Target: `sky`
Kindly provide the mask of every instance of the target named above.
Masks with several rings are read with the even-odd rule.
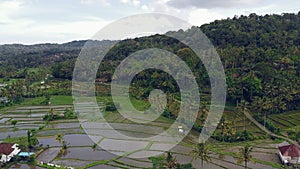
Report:
[[[150,13],[161,13],[175,16],[189,22],[193,25],[198,26],[221,19],[231,18],[237,15],[247,15],[254,13],[261,15],[269,14],[296,13],[300,11],[300,0],[0,0],[0,44],[7,44],[18,43],[25,44],[48,43],[63,43],[75,40],[82,40],[91,38],[95,34],[104,26],[121,18],[137,14]]]

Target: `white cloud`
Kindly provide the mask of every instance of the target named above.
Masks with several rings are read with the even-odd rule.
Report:
[[[182,19],[187,19],[189,11],[185,10],[177,9],[168,5],[167,4],[168,0],[156,0],[158,1],[154,1],[142,6],[141,9],[147,12],[155,12],[167,14],[178,17]]]
[[[140,5],[140,1],[138,0],[132,0],[133,5],[135,6],[139,6]]]
[[[227,17],[220,14],[211,10],[205,9],[194,9],[196,10],[192,10],[189,14],[188,21],[192,24],[197,26],[201,26],[203,24],[209,23],[214,21],[215,20],[227,18]]]
[[[0,3],[0,26],[0,44],[11,43],[20,43],[29,44],[45,42],[57,42],[55,43],[65,42],[78,39],[86,39],[90,38],[98,31],[104,26],[108,24],[109,21],[95,17],[83,16],[70,21],[58,20],[41,22],[33,18],[23,17],[18,15],[18,13],[21,9],[19,3],[13,2],[15,3],[8,2],[10,3]]]
[[[149,7],[147,5],[143,5],[142,4],[141,9],[145,11],[149,11]]]
[[[189,8],[194,7],[204,9],[219,8],[217,7],[225,8],[229,8],[231,7],[252,5],[259,6],[260,3],[264,1],[262,0],[171,0],[167,2],[167,4],[176,8],[182,9],[185,8]]]
[[[129,3],[129,0],[120,0],[120,2],[125,4]]]
[[[36,4],[32,5],[34,1],[12,0],[6,0],[4,1],[0,1],[0,38],[1,36],[0,44],[11,43],[23,43],[28,44],[46,42],[64,42],[72,40],[81,39],[86,39],[90,38],[99,30],[104,26],[110,22],[99,17],[87,16],[89,15],[85,13],[76,15],[66,12],[61,13],[71,17],[68,20],[59,18],[57,18],[58,15],[49,15],[49,17],[45,15],[45,19],[39,17],[39,14],[45,14],[52,12],[56,9],[36,8]],[[104,5],[106,1],[102,0],[81,0],[80,3],[96,3]],[[35,2],[39,3],[38,1]],[[73,17],[70,16],[74,15]]]
[[[15,0],[11,1],[8,0],[0,2],[0,22],[2,23],[6,23],[14,21],[11,18],[12,16],[17,14],[19,10],[20,10],[23,3],[20,1]]]
[[[85,4],[93,4],[98,3],[102,6],[104,7],[111,6],[111,4],[106,0],[80,0],[80,3]]]
[[[73,40],[84,39],[89,39],[94,35],[103,27],[110,22],[102,19],[100,19],[91,17],[76,21],[63,22],[63,21],[52,22],[42,23],[36,22],[32,20],[17,20],[16,23],[1,25],[0,30],[1,42],[3,45],[3,40],[6,43],[22,43],[29,44],[45,42],[51,42],[60,43],[69,41]]]
[[[134,7],[140,6],[141,3],[140,0],[120,0],[121,3],[129,5],[136,6]]]
[[[262,15],[275,13],[279,14],[285,12],[299,12],[300,1],[290,0],[281,1],[279,0],[256,0],[200,0],[153,0],[147,1],[143,0],[121,0],[117,1],[107,0],[71,0],[75,3],[70,6],[69,1],[33,0],[0,0],[0,43],[11,43],[15,42],[20,43],[63,42],[78,39],[88,39],[102,27],[113,20],[133,14],[149,12],[154,12],[168,14],[190,22],[191,24],[200,25],[211,22],[217,19],[221,19],[238,15],[247,15],[250,13],[256,13]],[[183,2],[183,6],[178,6],[178,2]],[[202,4],[206,4],[207,8],[203,8]],[[169,4],[176,1],[177,5]],[[213,6],[217,3],[217,7]]]

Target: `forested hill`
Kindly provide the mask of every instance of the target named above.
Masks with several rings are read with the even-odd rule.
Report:
[[[237,48],[241,47],[248,48],[259,48],[263,50],[268,50],[272,58],[280,58],[290,54],[294,55],[299,53],[298,48],[300,44],[300,12],[297,14],[291,14],[287,13],[280,15],[271,15],[259,16],[255,14],[251,14],[248,16],[236,16],[231,19],[217,20],[209,24],[202,25],[200,28],[208,37],[217,48],[222,49],[228,49],[233,47]],[[7,66],[19,68],[26,67],[34,67],[51,62],[58,61],[58,62],[77,57],[81,48],[86,41],[74,41],[69,43],[59,44],[48,44],[26,45],[17,44],[7,45],[0,45],[0,61],[2,70]],[[277,53],[272,53],[275,49]]]
[[[277,48],[282,48],[283,51],[289,47],[294,46],[299,46],[300,44],[299,32],[300,26],[300,12],[297,14],[291,14],[287,13],[280,15],[270,15],[260,16],[253,13],[248,16],[236,16],[231,19],[221,20],[217,20],[209,24],[202,25],[201,30],[208,36],[215,46],[217,46],[220,48],[225,48],[229,46],[242,47],[250,46],[254,47],[258,47],[266,49]]]
[[[66,43],[60,44],[50,44],[50,43],[31,45],[14,44],[6,45],[0,45],[0,77],[19,77],[23,75],[19,75],[21,74],[23,68],[34,68],[43,66],[43,68],[49,68],[55,64],[66,61],[73,60],[78,57],[81,49],[88,40],[82,40],[80,41],[74,41]],[[98,45],[109,43],[109,41],[95,41],[94,43]]]
[[[19,44],[5,45],[1,45],[0,48],[0,59],[2,63],[7,63],[12,66],[14,66],[18,68],[39,66],[41,64],[47,64],[47,61],[57,61],[55,60],[63,61],[71,58],[75,58],[79,51],[86,41],[74,41],[69,43],[61,44],[49,44],[25,45]]]
[[[300,12],[296,14],[269,15],[261,16],[254,14],[247,16],[236,16],[231,19],[219,20],[199,27],[208,37],[212,42],[220,55],[227,75],[228,95],[228,100],[233,102],[244,100],[249,102],[253,105],[253,109],[263,109],[272,113],[278,113],[288,110],[295,109],[300,107],[300,43]],[[38,67],[43,66],[44,71],[47,65],[55,77],[71,79],[73,64],[85,41],[75,41],[70,43],[60,44],[45,44],[25,46],[23,45],[4,45],[0,46],[0,77],[21,77],[21,70],[26,67]],[[109,81],[115,66],[119,64],[121,60],[136,51],[149,47],[155,47],[164,49],[174,53],[183,59],[190,55],[193,59],[193,53],[184,45],[163,35],[155,35],[153,36],[124,40],[117,45],[108,53],[102,68],[98,73]],[[205,70],[198,60],[186,60],[194,65],[192,65],[196,75],[201,75]],[[141,78],[136,78],[146,83],[155,72],[148,72]],[[160,75],[158,80],[151,82],[159,86],[167,86],[158,84],[160,81],[171,82],[171,78],[166,79]],[[207,77],[199,76],[198,82],[203,82],[203,86],[208,86]],[[194,27],[182,33],[192,37],[192,29],[198,29]],[[176,91],[176,84],[172,87],[166,89]],[[106,41],[97,43],[110,43]]]

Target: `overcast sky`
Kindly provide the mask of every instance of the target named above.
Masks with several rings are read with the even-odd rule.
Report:
[[[61,43],[76,40],[88,39],[104,26],[118,19],[135,14],[154,12],[164,13],[178,17],[198,26],[211,22],[217,19],[222,19],[231,18],[235,15],[248,15],[251,13],[256,13],[260,15],[270,14],[293,13],[298,13],[300,10],[300,0],[0,0],[0,44],[22,43],[25,44],[44,43],[48,42],[55,43]]]

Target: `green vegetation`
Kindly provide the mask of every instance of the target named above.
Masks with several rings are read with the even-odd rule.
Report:
[[[163,164],[163,168],[168,169],[172,169],[177,168],[179,164],[178,163],[176,159],[172,154],[173,153],[167,152],[165,156]]]
[[[32,130],[27,132],[29,133],[27,137],[8,138],[4,139],[3,142],[12,143],[18,144],[21,149],[23,150],[27,150],[28,148],[32,148],[39,143],[36,137],[36,135],[35,137],[37,131],[36,130]]]
[[[178,163],[176,159],[172,153],[170,152],[168,152],[163,156],[152,157],[148,158],[152,161],[153,167],[148,169],[194,169],[192,165],[193,164],[187,163],[189,164],[182,164]]]
[[[56,136],[55,140],[59,142],[61,144],[60,155],[64,154],[67,150],[67,143],[64,138],[64,135],[60,133],[59,132]]]
[[[228,96],[227,105],[235,106],[243,100],[248,101],[248,109],[262,118],[268,118],[270,114],[276,114],[300,108],[299,79],[299,40],[297,34],[299,30],[299,14],[291,14],[285,13],[281,15],[270,15],[260,16],[253,14],[246,16],[236,16],[232,19],[218,21],[198,27],[193,27],[187,31],[169,32],[167,34],[177,34],[194,39],[194,32],[200,28],[212,42],[219,53],[224,66],[227,79]],[[2,45],[0,49],[2,53],[0,60],[4,60],[1,65],[1,80],[9,82],[9,87],[13,89],[0,94],[7,97],[14,103],[23,102],[25,98],[39,97],[46,96],[46,104],[48,95],[53,105],[72,104],[71,93],[71,80],[75,60],[81,48],[86,41],[76,41],[59,45],[55,44],[47,44],[27,46],[19,45]],[[199,86],[209,98],[209,80],[204,67],[201,62],[187,46],[167,36],[161,35],[151,36],[121,41],[108,52],[98,71],[97,76],[102,78],[96,80],[96,95],[109,95],[110,91],[109,83],[115,68],[123,59],[136,51],[150,47],[161,48],[176,54],[187,63],[196,76]],[[137,100],[147,100],[150,91],[156,87],[168,94],[168,98],[180,98],[179,88],[172,77],[158,70],[149,69],[137,74],[132,81],[130,92],[131,96]],[[178,106],[172,105],[173,100],[169,100],[168,109],[171,114],[167,115],[176,117]],[[111,44],[111,41],[94,41],[95,45]],[[141,109],[148,108],[141,105]],[[50,66],[44,65],[51,62]],[[45,55],[50,57],[41,57]]]
[[[274,114],[270,115],[269,120],[268,122],[273,124],[276,128],[279,128],[282,134],[286,135],[290,138],[297,141],[298,143],[300,140],[300,115],[299,111],[289,111],[291,112],[287,112],[280,114]]]
[[[261,117],[254,115],[254,118],[259,122],[262,124],[264,124],[265,127],[270,131],[274,133],[278,134],[282,133],[280,131],[280,128],[275,127],[272,122],[265,120],[267,119],[262,119]]]
[[[69,105],[73,104],[72,96],[51,96],[50,100],[51,104],[51,105],[55,106],[56,105]]]
[[[116,111],[116,109],[115,104],[119,107],[121,107],[127,109],[128,107],[128,105],[124,103],[127,98],[123,97],[119,97],[117,98],[121,101],[119,102],[121,103],[114,103],[111,96],[97,96],[96,98],[98,103],[104,103],[106,111],[112,112]],[[150,107],[150,103],[146,100],[140,100],[133,97],[130,97],[131,104],[138,110],[141,111],[148,109]]]
[[[38,131],[36,130],[28,130],[27,133],[27,138],[28,148],[29,150],[33,148],[38,144],[39,144],[39,142],[36,136],[36,135]]]
[[[193,159],[200,159],[201,161],[201,168],[203,168],[204,162],[209,162],[211,160],[211,156],[209,150],[208,145],[204,143],[199,143],[195,145],[194,148],[191,153],[192,153]]]
[[[292,129],[296,129],[300,127],[300,114],[299,110],[297,111],[293,111],[287,112],[280,114],[274,114],[270,115],[269,120],[270,121],[277,127],[279,127],[283,130]]]
[[[251,158],[252,158],[251,153],[253,148],[250,146],[247,145],[245,146],[242,148],[241,148],[239,152],[240,156],[239,160],[237,162],[238,164],[242,164],[240,163],[244,162],[245,169],[247,169],[247,165]]]
[[[43,105],[45,102],[45,97],[41,96],[43,97],[26,98],[25,98],[23,102],[21,103],[20,104],[20,105],[25,106],[30,106],[28,105],[32,106],[39,105]]]
[[[11,120],[11,124],[15,127],[18,121],[19,120]]]
[[[77,117],[76,113],[75,113],[73,108],[69,109],[67,109],[63,112],[65,113],[60,114],[55,112],[53,108],[50,108],[49,112],[45,115],[43,116],[43,120],[47,121],[51,121],[63,119],[76,119]]]
[[[249,141],[253,141],[255,138],[255,136],[250,132],[246,130],[245,130],[241,132],[239,131],[233,134],[231,133],[226,133],[226,135],[225,135],[220,132],[218,132],[214,133],[214,134],[213,138],[219,141],[232,142]]]
[[[117,111],[117,108],[121,106],[117,105],[116,107],[115,103],[111,102],[107,102],[105,106],[105,111],[108,111],[113,112]]]

